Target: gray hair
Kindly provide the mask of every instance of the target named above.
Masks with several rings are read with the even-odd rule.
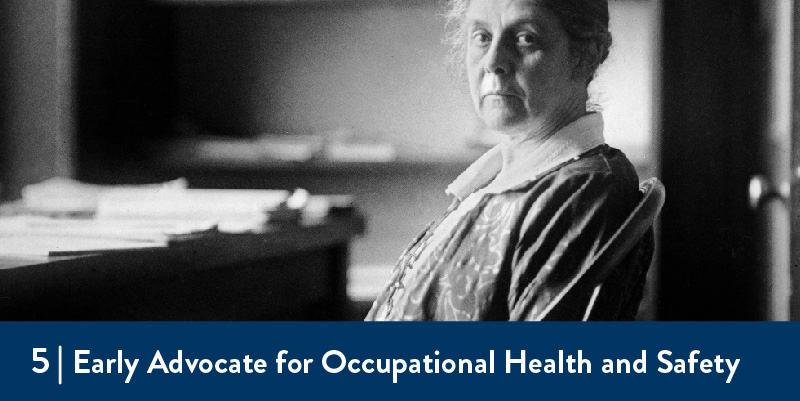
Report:
[[[612,37],[609,31],[609,13],[607,0],[538,0],[537,5],[551,10],[557,17],[570,40],[570,51],[572,55],[578,57],[579,63],[574,74],[587,73],[586,85],[592,80],[598,67],[607,59],[612,41]],[[446,14],[448,33],[445,39],[445,43],[450,45],[451,49],[449,57],[451,66],[457,66],[459,71],[463,70],[465,43],[465,25],[466,15],[470,0],[446,0]]]

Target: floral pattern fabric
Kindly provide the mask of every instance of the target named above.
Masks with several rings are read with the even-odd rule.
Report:
[[[476,193],[467,210],[461,210],[461,218],[450,229],[445,241],[432,244],[428,241],[445,218],[468,203],[456,200],[442,217],[432,222],[401,256],[386,287],[377,298],[366,320],[541,320],[551,308],[558,312],[545,317],[558,319],[579,320],[584,316],[591,294],[580,294],[564,300],[554,309],[553,299],[576,274],[589,263],[627,217],[639,200],[638,178],[631,164],[621,151],[602,145],[531,180],[498,193]],[[631,303],[637,304],[641,298],[641,285],[646,265],[630,263],[636,271],[619,271],[609,277],[603,285],[598,307],[609,309],[593,311],[592,315],[605,319],[630,318]]]

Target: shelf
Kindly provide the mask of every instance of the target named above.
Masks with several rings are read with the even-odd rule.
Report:
[[[264,172],[307,173],[387,173],[409,171],[418,171],[422,169],[464,170],[487,150],[474,147],[463,147],[434,152],[417,147],[411,148],[384,143],[373,149],[368,148],[360,152],[342,154],[345,159],[338,159],[330,150],[333,144],[324,145],[318,141],[295,142],[294,146],[283,146],[288,153],[284,154],[274,151],[282,142],[270,143],[254,141],[218,140],[204,140],[190,139],[164,142],[160,144],[153,144],[151,151],[147,152],[151,157],[152,163],[158,170],[195,172],[212,171],[243,172],[259,171]],[[297,145],[307,145],[308,149],[302,146],[298,149]],[[359,159],[359,153],[363,154],[363,159]],[[370,150],[377,152],[373,155]]]
[[[181,172],[265,172],[303,174],[334,173],[338,174],[359,173],[398,173],[430,170],[461,171],[467,168],[479,155],[473,158],[463,157],[432,158],[412,157],[400,157],[396,160],[387,162],[375,162],[333,161],[321,159],[316,159],[300,162],[272,160],[213,160],[187,159],[172,157],[155,159],[154,166],[157,170]]]

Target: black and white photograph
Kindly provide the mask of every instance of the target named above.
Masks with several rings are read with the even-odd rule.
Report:
[[[800,104],[800,2],[793,0],[3,0],[0,4],[0,321],[800,321]]]

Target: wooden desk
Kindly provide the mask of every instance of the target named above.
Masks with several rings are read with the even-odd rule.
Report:
[[[277,228],[258,234],[216,234],[172,240],[170,248],[76,257],[21,259],[0,258],[0,319],[6,320],[341,320],[346,304],[346,273],[350,240],[363,231],[363,220],[357,216],[338,216],[312,225]]]

